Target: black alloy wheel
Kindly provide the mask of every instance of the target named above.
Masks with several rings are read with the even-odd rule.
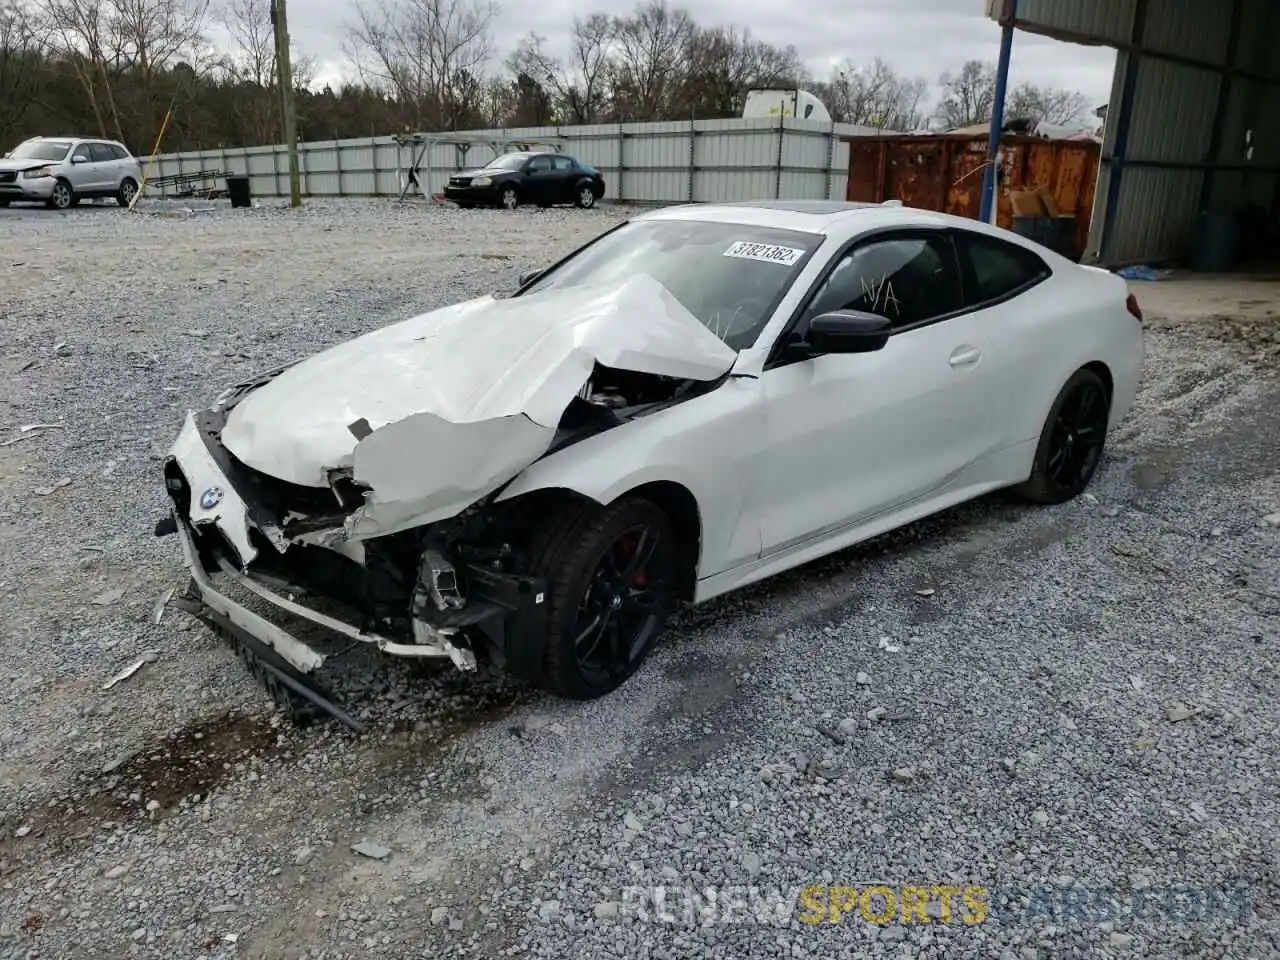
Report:
[[[598,698],[616,688],[638,669],[677,603],[682,554],[670,520],[659,506],[641,497],[626,497],[602,509],[595,507],[571,509],[547,522],[532,550],[534,569],[548,581],[548,632],[542,685],[561,696],[581,700]]]
[[[1043,430],[1031,478],[1018,489],[1023,495],[1037,502],[1051,504],[1066,502],[1082,493],[1091,481],[1102,460],[1110,413],[1110,394],[1099,374],[1089,369],[1081,369],[1070,378],[1056,399]]]
[[[624,530],[605,548],[582,598],[575,622],[574,654],[579,670],[611,684],[630,674],[660,627],[665,611],[669,606],[670,579],[669,542],[654,524],[638,523]]]

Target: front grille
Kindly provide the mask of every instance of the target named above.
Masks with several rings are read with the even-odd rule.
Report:
[[[12,183],[17,181],[17,173],[12,171],[5,172],[0,172],[0,183]]]
[[[451,177],[449,182],[451,186],[458,186],[462,187],[471,185],[471,178],[467,177]]]

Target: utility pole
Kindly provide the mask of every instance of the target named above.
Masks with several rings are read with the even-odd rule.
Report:
[[[295,208],[301,206],[300,174],[290,56],[290,47],[287,23],[286,0],[272,0],[271,17],[276,48],[277,78],[281,102],[281,112],[284,141],[287,149],[290,186],[290,206]]]

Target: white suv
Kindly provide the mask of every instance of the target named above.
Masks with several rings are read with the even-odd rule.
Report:
[[[42,202],[55,209],[67,209],[83,198],[114,197],[121,206],[129,206],[138,190],[141,177],[141,164],[121,143],[104,139],[68,137],[37,137],[24,141],[0,160],[0,208],[16,201]]]

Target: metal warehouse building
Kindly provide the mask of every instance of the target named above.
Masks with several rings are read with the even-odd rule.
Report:
[[[1188,257],[1208,215],[1229,214],[1253,204],[1274,215],[1280,195],[1280,0],[986,0],[987,14],[1011,31],[1020,29],[1071,42],[1114,47],[1118,51],[1088,245],[1084,259],[1111,265]]]

